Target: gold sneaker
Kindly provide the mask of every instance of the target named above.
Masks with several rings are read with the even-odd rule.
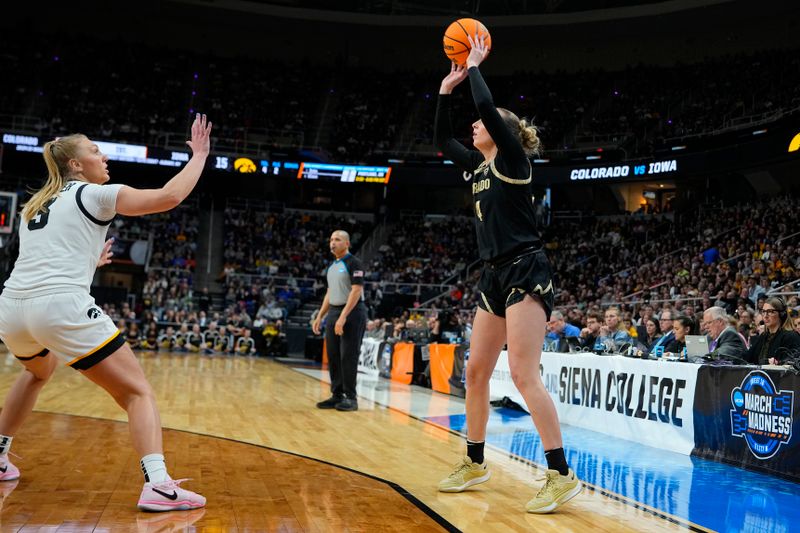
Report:
[[[556,470],[546,470],[546,482],[534,498],[529,501],[526,506],[527,512],[544,514],[552,512],[565,503],[579,494],[583,490],[583,485],[577,477],[571,468],[567,476],[562,475]]]
[[[461,492],[471,486],[488,481],[491,476],[490,472],[485,461],[482,465],[475,463],[466,455],[456,466],[454,471],[446,478],[439,483],[438,490],[442,492]]]

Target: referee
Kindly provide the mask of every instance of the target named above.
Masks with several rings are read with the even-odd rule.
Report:
[[[356,396],[356,385],[357,369],[362,339],[365,329],[367,314],[363,293],[364,270],[360,260],[349,252],[350,240],[349,234],[342,230],[335,230],[330,237],[330,249],[336,259],[327,269],[327,282],[328,288],[320,310],[312,326],[314,334],[320,334],[322,319],[327,316],[325,335],[331,381],[332,397],[316,404],[319,409],[336,409],[340,411],[356,411],[358,407]]]

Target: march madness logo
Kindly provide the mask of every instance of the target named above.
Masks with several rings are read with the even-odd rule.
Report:
[[[752,453],[759,459],[768,459],[776,454],[781,444],[786,444],[791,440],[794,391],[777,391],[770,377],[762,371],[753,371],[745,377],[740,387],[733,389],[731,396],[732,405],[731,418],[732,435],[745,439]]]

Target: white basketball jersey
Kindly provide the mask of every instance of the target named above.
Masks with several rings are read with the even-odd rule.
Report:
[[[117,195],[122,185],[100,185],[70,180],[49,204],[47,212],[40,212],[29,221],[20,220],[20,253],[10,277],[5,283],[4,295],[13,298],[27,298],[62,292],[89,291],[99,257],[105,242],[108,227],[116,213],[115,209]]]

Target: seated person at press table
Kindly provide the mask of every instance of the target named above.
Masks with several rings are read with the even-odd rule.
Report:
[[[743,340],[736,329],[730,325],[728,316],[724,309],[717,306],[707,308],[703,315],[703,329],[708,332],[710,353],[709,356],[713,359],[724,359],[734,361],[743,362],[747,354],[747,349]]]
[[[609,307],[605,312],[605,323],[600,328],[598,340],[602,342],[613,352],[617,352],[627,345],[630,346],[633,342],[632,338],[621,322],[620,311],[618,307]]]
[[[638,340],[644,348],[643,352],[648,353],[659,340],[662,336],[660,332],[658,319],[657,321],[653,316],[643,319],[644,330],[644,334],[640,336]]]
[[[675,339],[675,334],[673,330],[673,324],[674,324],[671,310],[668,309],[661,312],[659,319],[659,326],[662,336],[650,348],[649,353],[652,355],[656,353],[658,347],[665,349],[670,342]]]
[[[761,311],[764,318],[765,331],[761,334],[751,338],[751,345],[745,357],[749,363],[763,365],[769,364],[774,365],[781,365],[788,359],[800,356],[800,334],[793,330],[792,325],[785,302],[779,297],[769,297],[765,302]]]
[[[672,329],[674,338],[665,345],[664,352],[664,356],[672,356],[681,355],[686,345],[686,335],[691,334],[694,327],[694,321],[690,318],[684,315],[680,315],[673,320],[673,325]]]
[[[567,340],[568,337],[580,337],[581,331],[576,327],[566,322],[563,313],[557,310],[551,312],[550,321],[547,322],[547,333],[545,337],[545,344],[551,347],[552,350],[560,352],[569,352],[570,350]]]
[[[601,325],[601,316],[599,313],[592,311],[587,314],[586,327],[581,330],[579,336],[579,340],[582,347],[592,349],[594,348],[596,340],[598,336]]]

